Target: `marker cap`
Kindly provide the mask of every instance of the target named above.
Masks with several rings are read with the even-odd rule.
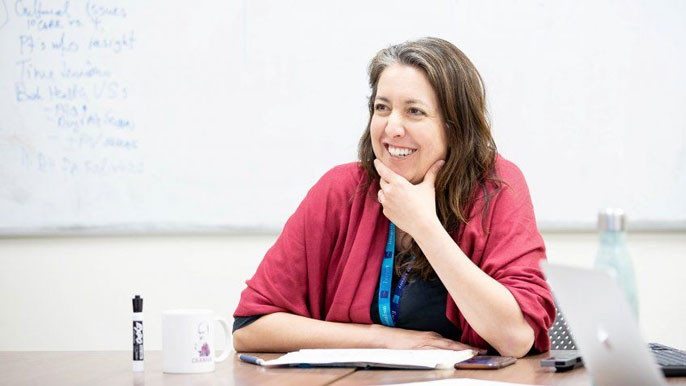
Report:
[[[143,300],[139,295],[135,295],[135,298],[132,299],[133,307],[133,312],[142,312],[143,308]]]

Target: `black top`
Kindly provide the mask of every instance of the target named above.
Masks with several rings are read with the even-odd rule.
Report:
[[[449,339],[460,340],[461,330],[446,318],[447,290],[438,277],[427,280],[417,277],[408,282],[403,291],[399,304],[399,313],[396,327],[406,329],[425,331],[434,331]],[[379,282],[377,285],[370,309],[371,320],[376,324],[381,324],[378,304]],[[394,274],[391,287],[394,291],[400,276]]]
[[[458,341],[461,334],[460,329],[449,321],[446,317],[447,290],[439,279],[436,277],[426,281],[420,278],[412,279],[405,287],[399,305],[399,315],[396,327],[407,329],[423,331],[434,331],[447,338]],[[379,283],[378,281],[370,309],[371,320],[376,324],[381,324],[379,315],[378,302]],[[256,316],[238,317],[234,318],[233,332],[250,324],[263,315],[254,315]],[[391,288],[394,290],[399,278],[395,271]]]

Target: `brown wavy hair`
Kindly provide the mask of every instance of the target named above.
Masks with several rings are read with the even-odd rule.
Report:
[[[359,143],[358,154],[361,166],[367,173],[367,188],[378,181],[379,177],[373,164],[375,157],[373,152],[370,131],[378,82],[384,69],[393,64],[400,64],[414,67],[424,72],[437,96],[445,124],[445,133],[448,147],[445,162],[437,175],[436,184],[436,208],[438,217],[445,229],[450,233],[456,232],[461,224],[468,224],[468,215],[477,198],[477,194],[483,194],[485,215],[491,197],[497,192],[502,183],[495,174],[496,146],[491,134],[490,125],[487,117],[485,89],[481,75],[464,53],[451,43],[442,39],[430,37],[394,45],[379,51],[371,61],[368,69],[371,94],[368,104],[369,112],[369,121]],[[426,280],[435,277],[434,271],[416,242],[412,240],[412,245],[399,251],[395,267],[397,274],[412,266],[412,277],[420,276]],[[489,182],[494,183],[496,190],[488,196],[486,186]],[[484,221],[481,226],[487,231]],[[408,257],[415,256],[414,262]]]

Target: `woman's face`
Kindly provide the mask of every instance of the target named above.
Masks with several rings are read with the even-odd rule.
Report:
[[[382,72],[378,83],[370,129],[373,150],[376,157],[395,172],[414,184],[422,182],[427,171],[435,162],[446,157],[447,145],[444,129],[445,125],[436,94],[423,71],[407,65],[395,64],[389,66]]]

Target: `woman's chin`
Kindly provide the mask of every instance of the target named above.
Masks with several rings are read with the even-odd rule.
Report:
[[[417,177],[414,168],[409,167],[408,168],[409,164],[405,165],[399,165],[392,159],[388,160],[384,159],[382,162],[388,167],[396,174],[401,176],[411,183],[416,183]]]
[[[386,164],[394,173],[403,177],[407,179],[407,176],[411,174],[406,169],[392,163],[389,164]]]
[[[422,182],[423,178],[423,176],[413,172],[407,172],[401,175],[408,181],[413,184],[417,184]]]
[[[406,170],[396,171],[394,170],[395,172],[404,178],[408,181],[414,184],[415,182],[416,184],[416,178],[415,174],[411,171]]]

